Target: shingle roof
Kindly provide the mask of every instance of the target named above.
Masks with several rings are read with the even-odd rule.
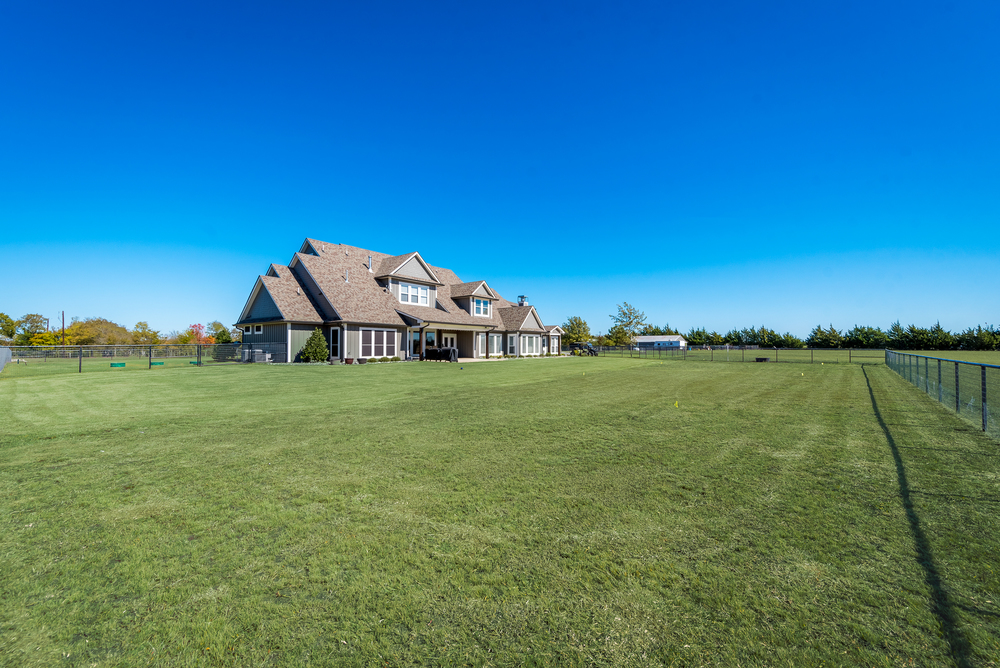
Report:
[[[505,330],[519,330],[533,307],[520,307],[506,300],[497,292],[490,290],[496,297],[490,317],[475,316],[459,306],[453,299],[469,296],[486,281],[463,282],[449,269],[426,265],[441,284],[436,286],[437,304],[424,306],[400,303],[387,288],[381,286],[375,277],[389,274],[418,253],[391,256],[362,248],[307,239],[318,254],[296,253],[289,265],[300,264],[314,280],[323,294],[336,310],[342,321],[398,327],[406,324],[400,313],[433,323],[484,326]],[[323,317],[308,297],[290,268],[282,265],[273,265],[278,277],[263,276],[262,280],[286,319],[305,322],[323,322]],[[372,257],[372,272],[368,268],[368,256]],[[543,331],[532,328],[523,331]]]
[[[482,296],[480,295],[476,295],[476,291],[482,286],[485,286],[488,293],[495,295],[484,280],[476,281],[457,284],[451,286],[451,298],[477,296]]]
[[[373,273],[376,278],[388,276],[403,266],[407,261],[420,254],[417,252],[412,252],[403,255],[393,256],[385,256],[381,262],[376,263],[373,255]],[[436,274],[435,269],[429,265],[425,265],[430,269],[433,274]],[[367,254],[371,254],[371,251],[363,251]],[[431,278],[436,279],[437,277],[432,275]],[[417,261],[423,261],[422,257]]]
[[[525,306],[513,306],[496,309],[500,314],[504,324],[504,329],[510,331],[519,331],[542,332],[546,330],[528,326],[525,326],[527,318],[534,310],[532,306],[527,305]]]
[[[289,268],[284,265],[272,265],[278,275],[277,277],[269,276],[261,276],[262,281],[285,320],[293,321],[322,323],[323,319],[314,307],[305,291],[301,287]]]

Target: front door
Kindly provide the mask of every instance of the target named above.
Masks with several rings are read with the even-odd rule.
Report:
[[[447,347],[456,348],[456,335],[452,333],[446,333],[442,335],[442,340],[441,347]]]

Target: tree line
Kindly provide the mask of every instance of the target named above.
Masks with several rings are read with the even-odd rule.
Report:
[[[39,314],[27,314],[18,319],[14,319],[4,313],[0,313],[0,344],[20,346],[93,345],[142,345],[198,343],[202,344],[229,343],[241,340],[242,331],[238,328],[229,329],[219,321],[210,322],[207,326],[199,323],[190,325],[183,331],[160,332],[149,327],[148,322],[140,321],[130,330],[123,326],[106,319],[98,317],[80,319],[75,317],[65,329],[64,338],[62,328],[50,329],[45,317]]]
[[[840,331],[831,324],[828,328],[818,324],[804,340],[788,332],[780,333],[765,326],[732,329],[724,334],[696,326],[683,334],[669,325],[659,326],[646,322],[645,314],[628,303],[618,304],[618,312],[610,316],[613,324],[606,335],[593,336],[586,321],[578,316],[571,316],[563,325],[565,343],[586,342],[607,346],[628,346],[634,344],[636,335],[682,335],[690,346],[756,346],[768,348],[835,348],[917,350],[1000,350],[1000,328],[989,325],[972,327],[953,333],[943,328],[939,322],[929,328],[913,325],[903,326],[897,321],[885,331],[878,327],[856,325],[849,330]]]

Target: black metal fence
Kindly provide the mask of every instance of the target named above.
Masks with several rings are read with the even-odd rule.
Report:
[[[768,362],[791,363],[832,364],[845,363],[885,363],[885,351],[881,349],[780,348],[763,348],[756,346],[699,346],[699,347],[675,349],[671,348],[641,347],[594,347],[600,356],[605,356],[716,362]],[[568,348],[564,348],[564,352],[571,352]]]
[[[136,369],[153,370],[182,367],[187,368],[223,364],[268,363],[284,363],[287,359],[286,343],[231,343],[226,344],[99,345],[95,346],[37,346],[0,348],[0,360],[7,356],[6,368],[0,365],[4,377],[34,375],[44,375],[91,371],[113,371],[123,369]]]
[[[1000,437],[1000,411],[990,406],[991,399],[995,404],[1000,397],[1000,366],[978,363],[951,360],[886,350],[886,364],[903,378],[949,408],[953,408],[958,415],[981,427],[982,431]]]

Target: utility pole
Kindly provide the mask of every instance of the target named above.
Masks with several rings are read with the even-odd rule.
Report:
[[[61,334],[62,346],[65,346],[65,311],[61,311],[62,325],[62,330]]]

